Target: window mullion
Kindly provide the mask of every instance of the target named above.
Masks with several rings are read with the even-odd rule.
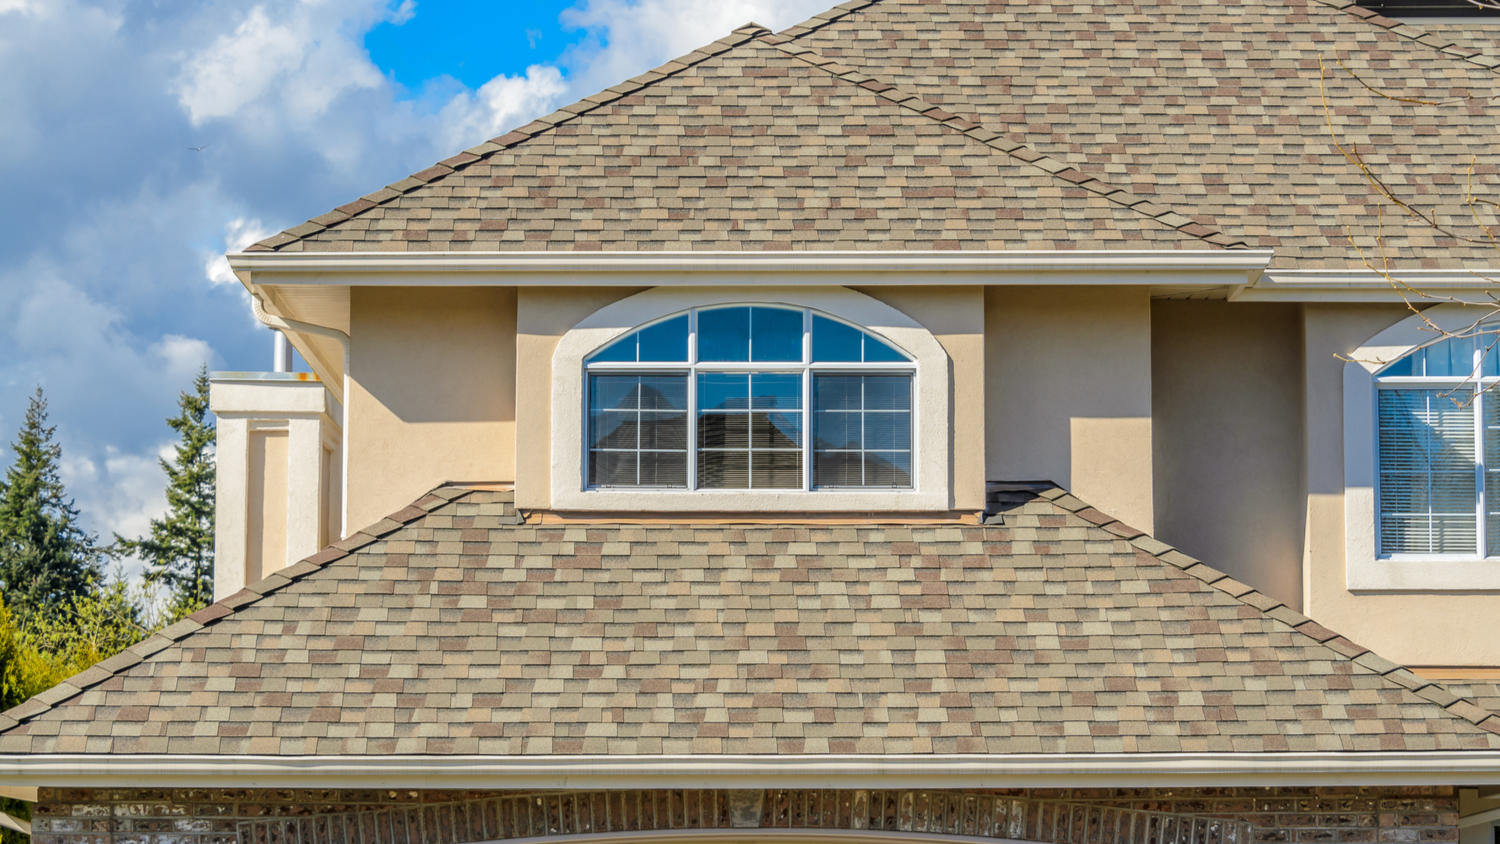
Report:
[[[1472,404],[1474,419],[1475,444],[1476,498],[1476,538],[1479,557],[1488,556],[1487,527],[1486,472],[1484,407],[1485,394],[1477,388]]]

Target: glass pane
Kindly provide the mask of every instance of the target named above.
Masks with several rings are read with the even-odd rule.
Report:
[[[643,451],[640,455],[640,485],[647,486],[686,487],[687,456],[685,451],[668,452],[656,451]]]
[[[602,486],[632,486],[637,484],[637,452],[621,452],[591,451],[589,455],[589,477],[591,485]]]
[[[867,332],[864,338],[864,361],[869,362],[903,362],[909,360],[906,356],[891,346]]]
[[[589,362],[636,362],[638,334],[633,332],[617,340],[611,344],[596,352],[588,358]]]
[[[861,341],[861,332],[857,329],[839,322],[814,314],[812,321],[812,360],[816,362],[858,362],[862,360]]]
[[[638,397],[639,375],[590,375],[590,409],[633,409],[638,407]]]
[[[802,405],[802,374],[770,374],[756,373],[751,375],[751,406],[758,409],[800,409]]]
[[[640,435],[640,449],[667,449],[680,450],[685,456],[687,445],[686,435],[687,417],[685,413],[642,412],[639,425]]]
[[[789,451],[771,452],[760,451],[751,453],[752,467],[752,487],[758,489],[800,489],[802,485],[802,455],[800,451]]]
[[[1487,556],[1500,556],[1500,395],[1493,389],[1484,393],[1480,399],[1483,405],[1484,437],[1483,445],[1486,465],[1485,475]]]
[[[910,454],[906,452],[865,452],[865,474],[864,487],[907,487],[911,485],[911,475]]]
[[[699,419],[699,449],[745,449],[749,447],[749,415],[745,413],[703,413]]]
[[[698,311],[698,357],[700,361],[715,362],[749,362],[750,338],[750,307],[739,307]]]
[[[641,330],[639,334],[639,360],[643,362],[686,362],[688,358],[688,316],[684,314]]]
[[[1379,372],[1379,376],[1412,376],[1414,373],[1413,366],[1416,359],[1411,354],[1398,360]]]
[[[1474,422],[1475,405],[1472,394],[1467,402],[1445,390],[1379,390],[1378,421],[1380,536],[1382,554],[1417,553],[1478,554],[1477,539]]]
[[[749,453],[744,451],[708,451],[700,452],[698,462],[699,487],[707,489],[748,489],[748,463]]]
[[[840,411],[820,411],[815,414],[815,447],[821,449],[860,449],[862,440],[861,433],[862,414]]]
[[[590,448],[627,449],[637,449],[637,411],[612,411],[606,410],[590,412]]]
[[[751,308],[752,326],[751,360],[761,362],[802,362],[803,311],[776,308]]]
[[[813,403],[815,410],[858,410],[862,408],[860,376],[819,375],[814,378]]]
[[[911,425],[909,412],[867,412],[864,416],[864,447],[873,450],[909,450]]]
[[[767,413],[753,413],[751,417],[751,446],[757,449],[800,449],[802,443],[801,428],[801,414]]]
[[[861,487],[863,478],[862,461],[862,451],[819,451],[814,452],[814,473],[813,482],[815,486],[834,487]]]
[[[654,375],[652,376],[637,376],[640,380],[640,405],[642,409],[673,409],[687,411],[687,377],[683,375]]]
[[[745,409],[749,407],[749,375],[745,373],[703,373],[698,376],[697,398],[699,410],[722,409]]]
[[[866,376],[864,380],[864,408],[868,410],[910,410],[910,376]]]

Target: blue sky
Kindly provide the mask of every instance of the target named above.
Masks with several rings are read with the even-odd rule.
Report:
[[[271,338],[250,316],[245,293],[229,273],[221,255],[358,197],[461,150],[714,40],[749,20],[782,29],[834,5],[830,0],[198,0],[0,0],[0,183],[7,187],[0,209],[0,466],[10,464],[9,449],[34,386],[44,387],[64,453],[63,478],[93,532],[139,535],[165,507],[158,457],[173,444],[164,421],[201,363],[213,370],[269,369]]]

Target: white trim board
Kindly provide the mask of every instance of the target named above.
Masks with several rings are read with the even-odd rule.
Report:
[[[525,844],[529,842],[547,842],[551,844],[585,844],[590,841],[605,844],[652,844],[657,841],[673,844],[714,844],[736,838],[758,841],[817,842],[824,844],[886,844],[897,841],[906,841],[915,844],[937,844],[941,842],[991,842],[995,844],[1037,844],[1028,840],[939,833],[923,833],[893,830],[864,830],[825,828],[730,827],[702,829],[674,829],[531,836],[492,840],[476,844]]]
[[[1271,249],[1250,250],[722,252],[604,252],[232,253],[227,257],[236,271],[252,273],[254,284],[297,285],[404,285],[419,284],[531,286],[540,285],[585,285],[656,286],[718,284],[833,285],[928,284],[1064,284],[1205,287],[1241,286],[1261,274],[1274,255]]]
[[[1244,302],[1290,301],[1343,302],[1377,302],[1422,301],[1424,296],[1457,298],[1485,302],[1484,292],[1500,289],[1500,268],[1479,267],[1468,269],[1392,269],[1384,273],[1368,268],[1299,270],[1293,269],[1268,269],[1250,284],[1231,291],[1230,300]],[[1399,289],[1394,280],[1411,289]]]
[[[1320,785],[1500,785],[1500,750],[1478,751],[1381,752],[865,755],[579,756],[334,756],[320,757],[58,754],[0,755],[0,784],[52,787],[157,787],[498,788],[559,789],[651,788],[958,788],[1315,786]]]

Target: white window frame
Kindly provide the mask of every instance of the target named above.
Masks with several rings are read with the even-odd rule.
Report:
[[[1432,329],[1459,332],[1471,327],[1476,317],[1473,307],[1442,303],[1381,331],[1352,353],[1344,368],[1344,451],[1345,559],[1346,587],[1352,592],[1393,592],[1500,591],[1500,557],[1484,557],[1478,551],[1485,547],[1483,428],[1482,406],[1475,406],[1476,465],[1478,537],[1475,554],[1379,554],[1379,518],[1378,391],[1382,389],[1466,389],[1462,379],[1407,376],[1380,377],[1379,371],[1439,337]],[[1481,388],[1495,384],[1496,378],[1478,379]],[[1495,394],[1477,398],[1477,402],[1500,400]]]
[[[861,487],[817,486],[813,482],[814,438],[813,379],[818,374],[874,375],[910,376],[913,400],[916,393],[916,363],[909,359],[903,362],[817,362],[812,360],[812,320],[815,315],[827,317],[865,333],[870,333],[862,327],[812,309],[758,302],[740,302],[706,307],[696,306],[688,310],[688,345],[686,362],[640,362],[586,361],[584,403],[589,401],[587,376],[598,374],[684,374],[687,378],[687,491],[700,493],[732,491],[698,488],[698,425],[702,412],[697,400],[697,375],[707,373],[796,374],[801,377],[802,455],[801,492],[818,491],[825,495],[835,491],[906,489],[910,487]],[[699,312],[734,307],[772,308],[799,312],[802,316],[801,361],[747,362],[700,361],[697,352]],[[675,487],[643,486],[599,486],[587,477],[589,433],[585,431],[583,464],[588,490],[682,490]],[[636,331],[682,316],[680,311],[637,327]],[[914,440],[910,447],[913,474],[920,458],[917,444]],[[915,407],[909,415],[915,418]]]
[[[951,480],[952,431],[950,422],[952,361],[933,335],[912,318],[871,297],[843,287],[792,288],[736,287],[656,287],[604,307],[563,335],[553,354],[551,436],[551,507],[565,511],[761,512],[946,511],[952,509]],[[643,326],[690,309],[733,305],[778,306],[816,311],[875,335],[908,356],[911,363],[747,364],[712,364],[714,370],[798,371],[804,366],[819,371],[877,374],[896,371],[912,373],[912,484],[910,488],[810,488],[811,448],[804,451],[804,486],[794,490],[734,490],[587,486],[587,373],[603,371],[603,363],[587,364],[588,356]],[[608,365],[621,371],[689,371],[685,364],[620,364]],[[805,441],[811,438],[812,415],[810,396],[804,395]],[[697,425],[695,412],[689,415],[690,429]]]

